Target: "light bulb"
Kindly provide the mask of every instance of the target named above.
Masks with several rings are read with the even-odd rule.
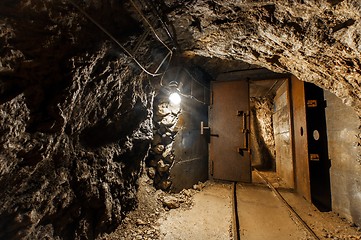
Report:
[[[171,103],[175,105],[179,105],[181,101],[181,98],[179,94],[175,92],[174,91],[171,95],[170,93],[169,99]]]

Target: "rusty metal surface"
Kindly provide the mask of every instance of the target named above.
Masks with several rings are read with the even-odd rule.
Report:
[[[297,192],[301,194],[306,199],[311,202],[310,181],[309,169],[308,154],[308,142],[307,140],[308,136],[307,132],[305,92],[304,87],[304,82],[301,81],[294,77],[291,78],[292,91],[293,123],[294,153],[294,157],[296,172],[296,180],[295,178]]]
[[[245,112],[249,111],[249,90],[247,81],[234,81],[220,82],[212,82],[212,105],[210,106],[209,117],[209,125],[212,136],[210,140],[210,171],[213,178],[216,179],[234,181],[251,182],[251,165],[249,153],[248,151],[242,151],[239,154],[239,148],[243,148],[245,145],[245,136],[246,132],[242,131],[243,127],[243,115],[240,116],[239,111]],[[247,121],[247,129],[249,129],[249,121]]]

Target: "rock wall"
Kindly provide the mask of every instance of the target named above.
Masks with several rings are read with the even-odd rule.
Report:
[[[158,189],[166,191],[170,190],[172,183],[170,179],[170,170],[174,163],[175,156],[173,146],[175,137],[178,131],[178,126],[176,125],[178,121],[178,117],[181,112],[180,106],[171,104],[169,100],[169,95],[161,92],[155,97],[153,124],[153,134],[152,147],[149,152],[146,162],[148,175],[153,181],[154,186]]]
[[[275,142],[273,126],[273,99],[272,95],[267,97],[257,97],[251,98],[251,133],[252,165],[256,165],[262,168],[271,169],[275,170],[275,159],[276,155],[275,148]]]
[[[141,171],[141,162],[146,156],[152,136],[152,113],[153,91],[147,78],[114,46],[107,41],[107,37],[66,2],[58,1],[21,1],[5,0],[0,3],[0,187],[0,239],[92,239],[104,232],[114,229],[121,221],[127,212],[136,205],[135,196],[138,176]],[[122,15],[118,14],[125,7],[114,1],[99,3],[91,1],[85,8],[112,30],[116,29],[123,39],[135,33],[137,27],[128,28],[128,23],[133,21],[124,11]]]
[[[153,183],[156,188],[166,191],[179,192],[186,188],[190,188],[199,182],[207,180],[208,176],[208,140],[206,135],[201,135],[200,126],[202,120],[207,127],[208,125],[209,83],[210,77],[203,71],[194,67],[194,65],[188,65],[184,64],[183,66],[170,67],[157,91],[158,93],[154,100],[153,129],[153,136],[152,147],[146,160],[148,176],[153,179]],[[170,103],[169,96],[174,89],[169,88],[169,83],[178,82],[178,88],[182,101],[178,104]]]

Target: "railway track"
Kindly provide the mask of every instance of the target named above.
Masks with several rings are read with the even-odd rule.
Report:
[[[290,205],[282,196],[278,191],[260,172],[255,169],[254,168],[255,173],[259,176],[274,194],[284,207],[286,207],[292,216],[292,219],[298,223],[313,239],[318,240],[320,239],[310,227]],[[242,239],[241,233],[242,231],[242,223],[240,223],[239,214],[239,206],[237,194],[237,183],[235,182],[234,181],[232,190],[233,194],[233,205],[233,227],[232,225],[233,233],[233,238],[234,240],[238,240]]]

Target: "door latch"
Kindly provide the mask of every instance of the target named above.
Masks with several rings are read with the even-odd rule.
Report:
[[[204,122],[202,120],[201,123],[201,130],[200,128],[201,135],[205,135],[206,132],[209,136],[218,137],[220,136],[217,134],[212,134],[211,131],[210,127],[206,126],[204,126]]]
[[[242,130],[241,130],[244,135],[243,147],[239,147],[237,152],[243,156],[243,152],[245,151],[249,151],[249,135],[250,131],[248,128],[247,116],[248,118],[249,116],[249,112],[247,111],[237,111],[237,116],[242,116],[243,120],[242,125]]]

